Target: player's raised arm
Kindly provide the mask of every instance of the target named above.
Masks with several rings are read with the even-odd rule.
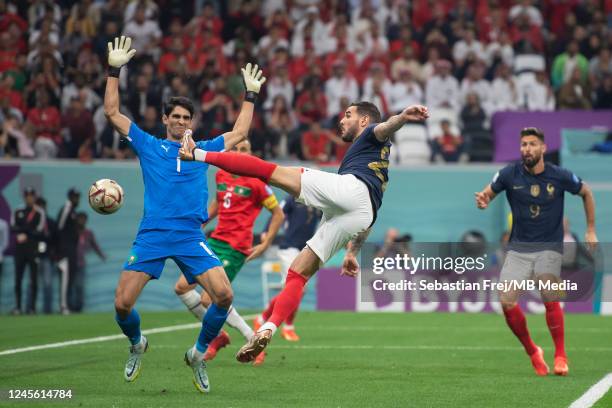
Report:
[[[130,119],[124,115],[120,113],[119,108],[120,103],[118,87],[118,79],[121,67],[129,62],[136,52],[134,49],[130,50],[131,42],[131,37],[122,36],[114,38],[114,43],[108,42],[108,59],[109,69],[104,99],[104,111],[105,115],[115,129],[121,134],[125,136],[128,134],[131,123]]]
[[[486,209],[491,201],[495,198],[497,194],[493,191],[489,183],[481,192],[475,192],[475,197],[477,208],[482,209]]]
[[[582,197],[583,201],[584,209],[586,218],[587,228],[585,235],[585,240],[590,249],[594,249],[598,241],[595,229],[595,206],[594,197],[591,189],[586,183],[582,183],[582,186],[578,194]]]
[[[232,131],[224,134],[224,146],[226,151],[230,150],[238,143],[247,138],[253,115],[254,105],[262,86],[266,79],[263,75],[263,72],[256,63],[253,67],[250,62],[241,70],[246,91],[244,100]]]
[[[408,122],[418,122],[427,119],[429,116],[427,107],[420,105],[413,105],[408,107],[398,114],[391,116],[388,120],[377,125],[374,129],[375,136],[379,141],[383,142],[389,139],[393,133],[400,129],[405,124]]]

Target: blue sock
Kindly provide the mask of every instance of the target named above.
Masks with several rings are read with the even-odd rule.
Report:
[[[124,321],[116,313],[115,319],[122,331],[128,338],[131,344],[134,345],[139,343],[141,339],[140,322],[140,317],[138,313],[134,307]]]
[[[208,309],[204,317],[201,330],[198,339],[196,343],[196,347],[199,352],[203,353],[207,350],[208,345],[219,333],[227,318],[229,310],[222,308],[213,303]]]

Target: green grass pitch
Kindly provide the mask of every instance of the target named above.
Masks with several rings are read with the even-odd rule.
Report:
[[[149,335],[150,348],[144,358],[142,373],[135,383],[125,383],[122,376],[128,345],[124,339],[0,356],[0,389],[72,389],[73,397],[71,401],[19,402],[1,400],[0,406],[35,407],[186,407],[195,406],[218,407],[379,407],[567,407],[612,369],[612,318],[589,315],[566,315],[566,336],[571,375],[564,378],[551,375],[545,378],[536,377],[527,358],[500,315],[472,314],[339,313],[305,312],[298,315],[297,326],[302,339],[299,343],[288,343],[277,335],[271,344],[265,366],[257,367],[237,363],[233,356],[243,341],[237,332],[230,330],[233,342],[208,365],[212,393],[205,395],[199,394],[191,382],[191,370],[182,362],[184,352],[195,340],[197,329],[189,329]],[[66,316],[0,317],[0,351],[48,343],[111,335],[120,333],[111,313]],[[144,329],[196,322],[187,312],[145,312],[140,313]],[[528,324],[534,340],[544,348],[547,362],[552,365],[552,342],[543,316],[528,315]],[[595,406],[612,407],[612,396],[610,392]]]

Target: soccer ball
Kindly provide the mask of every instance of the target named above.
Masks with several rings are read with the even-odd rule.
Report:
[[[91,186],[88,197],[91,208],[98,213],[106,215],[107,214],[111,214],[117,211],[123,205],[124,193],[122,188],[116,181],[109,179],[100,179]]]

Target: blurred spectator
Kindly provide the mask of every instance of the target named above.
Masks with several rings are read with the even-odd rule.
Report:
[[[467,95],[470,93],[474,93],[478,95],[481,104],[483,108],[488,114],[491,112],[493,103],[490,84],[484,77],[484,65],[480,63],[472,63],[468,68],[466,77],[462,80],[460,92],[461,105],[465,104]]]
[[[555,90],[560,89],[572,76],[575,68],[578,68],[581,76],[581,80],[586,80],[589,72],[589,64],[586,58],[581,54],[579,54],[579,46],[577,41],[573,40],[567,45],[567,51],[559,55],[554,59],[551,76],[552,85]]]
[[[518,0],[514,6],[510,9],[509,14],[509,19],[514,20],[520,16],[525,15],[528,19],[530,23],[535,25],[539,27],[543,24],[543,18],[541,13],[537,7],[533,6],[532,0]]]
[[[591,80],[594,84],[594,85],[598,85],[602,80],[604,76],[612,74],[612,53],[610,49],[611,48],[603,47],[599,52],[597,56],[592,59],[589,64],[589,69]]]
[[[80,192],[72,187],[67,194],[67,200],[64,205],[60,210],[57,219],[57,241],[58,261],[57,266],[61,273],[60,310],[61,314],[69,314],[78,305],[78,301],[75,284],[75,278],[77,271],[78,263],[77,252],[79,240],[79,227],[77,221],[77,210],[80,200]]]
[[[327,100],[325,94],[322,92],[319,77],[311,76],[305,80],[304,89],[298,97],[296,101],[295,110],[301,129],[308,129],[313,122],[318,122],[324,120],[327,115]]]
[[[258,45],[258,53],[261,57],[260,64],[265,65],[269,61],[273,60],[275,49],[279,47],[284,48],[288,48],[290,44],[289,43],[284,35],[283,28],[279,26],[273,26],[269,28],[269,33],[260,39]]]
[[[451,63],[446,60],[439,60],[436,66],[436,74],[428,79],[426,83],[426,104],[430,109],[441,108],[446,108],[458,111],[460,93],[458,80],[450,74],[451,68]]]
[[[483,131],[485,128],[485,123],[487,116],[480,102],[479,96],[474,92],[466,94],[466,103],[461,112],[460,116],[463,127],[464,134]]]
[[[87,228],[87,221],[88,215],[84,212],[78,212],[76,215],[76,220],[78,232],[77,259],[77,265],[76,272],[74,276],[74,286],[71,311],[80,313],[84,306],[84,299],[86,272],[86,253],[93,250],[102,261],[106,261],[106,256],[98,245],[95,235],[92,230]]]
[[[511,27],[510,36],[515,48],[516,54],[525,54],[540,53],[544,51],[544,40],[540,26],[532,22],[530,18],[527,14],[523,13],[518,15]]]
[[[203,94],[201,107],[202,111],[201,119],[202,131],[207,138],[212,138],[225,132],[230,130],[235,119],[236,114],[232,100],[227,91],[225,80],[221,75],[214,80],[214,86]]]
[[[151,81],[150,77],[144,74],[140,74],[136,76],[134,86],[129,87],[126,105],[137,124],[141,122],[148,106],[161,106],[161,95],[155,93],[155,87],[151,87]],[[176,80],[182,82],[180,78]]]
[[[147,19],[147,13],[149,13],[154,2],[149,0],[145,0],[146,6],[139,4],[144,2],[140,1],[131,2],[126,11],[127,18],[132,5],[136,4],[133,19],[128,18],[122,34],[132,38],[132,48],[138,50],[139,56],[151,56],[155,58],[159,58],[159,50],[158,45],[162,34],[158,24],[155,20]]]
[[[59,110],[54,106],[49,106],[49,95],[46,90],[42,89],[36,92],[36,107],[32,108],[28,113],[27,120],[27,125],[31,129],[34,142],[34,149],[36,157],[41,158],[55,158],[58,154],[58,148],[61,144],[60,128],[61,124],[61,118]]]
[[[402,71],[407,70],[411,72],[411,78],[421,83],[424,79],[422,66],[413,54],[415,54],[412,47],[405,47],[399,51],[399,57],[392,62],[391,67],[391,78],[395,81],[401,80],[400,75]]]
[[[84,96],[74,96],[70,102],[70,106],[62,117],[62,127],[66,130],[64,144],[64,153],[66,157],[73,158],[79,158],[83,160],[91,159],[92,154],[91,150],[92,146],[93,138],[95,134],[95,127],[93,121],[92,114],[85,109],[83,101]]]
[[[397,81],[392,86],[389,94],[392,113],[397,113],[409,106],[415,104],[422,104],[423,100],[423,92],[418,82],[414,80],[412,72],[407,68],[403,68],[399,71]]]
[[[273,155],[282,158],[286,158],[289,152],[289,147],[291,143],[290,138],[294,135],[293,131],[297,126],[297,120],[289,104],[282,95],[277,95],[274,99],[271,107],[266,113],[267,132],[270,134],[270,138],[273,142]]]
[[[492,83],[490,96],[492,112],[510,110],[517,110],[519,103],[518,86],[515,79],[512,75],[510,67],[502,63],[497,66],[495,77]]]
[[[271,79],[266,84],[266,90],[267,96],[263,105],[264,109],[270,109],[275,98],[280,95],[284,98],[288,105],[293,104],[294,94],[294,87],[289,78],[288,67],[284,65],[278,65],[272,69],[274,73]]]
[[[367,101],[371,102],[377,106],[383,118],[388,117],[391,113],[391,100],[390,96],[392,88],[392,84],[386,74],[384,65],[377,63],[371,66],[369,74],[365,79],[361,99]]]
[[[160,122],[159,118],[160,116],[155,106],[147,106],[143,117],[141,122],[139,123],[139,127],[144,131],[158,138],[166,138],[166,129],[164,125]]]
[[[412,254],[409,246],[413,239],[411,234],[406,234],[400,235],[400,231],[395,228],[389,228],[386,233],[383,245],[377,249],[375,256],[376,257],[394,258],[398,254],[402,255],[405,254],[409,256]]]
[[[565,82],[559,91],[558,100],[558,109],[590,109],[591,107],[590,95],[591,91],[587,82],[583,77],[581,70],[577,66],[574,70],[570,79]]]
[[[601,82],[596,91],[595,103],[593,107],[596,109],[612,109],[612,74],[608,74],[603,77]]]
[[[34,152],[29,139],[22,129],[22,123],[20,117],[10,112],[2,121],[2,126],[0,130],[0,157],[7,157],[34,158]]]
[[[310,124],[310,128],[302,134],[302,151],[304,160],[322,162],[328,162],[330,158],[331,144],[329,134],[329,130],[322,128],[320,124],[315,121]]]
[[[488,66],[495,66],[500,63],[502,63],[510,67],[514,66],[514,49],[509,34],[506,32],[500,32],[498,38],[488,44],[485,51],[486,59]]]
[[[453,58],[456,65],[460,67],[463,66],[466,60],[485,60],[485,54],[483,45],[477,40],[475,30],[471,28],[463,30],[463,35],[461,40],[457,41],[453,47]]]
[[[154,0],[131,0],[125,8],[123,17],[126,24],[133,20],[138,18],[139,10],[143,12],[143,18],[147,20],[154,20],[158,16],[159,12],[158,6]]]
[[[46,315],[52,312],[53,296],[53,277],[55,270],[54,258],[56,254],[55,248],[57,236],[57,227],[55,222],[52,218],[48,217],[46,200],[42,197],[36,197],[36,204],[44,213],[46,223],[43,232],[39,238],[38,244],[39,274],[42,280],[43,306],[43,311]]]
[[[461,135],[453,133],[450,127],[450,122],[447,120],[442,120],[440,123],[442,135],[436,138],[432,142],[432,152],[434,161],[439,162],[455,162],[459,161],[463,152],[464,141]]]
[[[82,100],[85,108],[90,112],[94,112],[98,106],[102,105],[102,98],[85,82],[85,76],[81,73],[76,73],[74,77],[74,82],[71,82],[62,89],[61,109],[65,110],[69,108],[72,100],[76,97]]]
[[[328,103],[327,108],[327,117],[330,118],[340,113],[340,101],[342,97],[345,97],[352,101],[356,101],[359,96],[359,91],[357,82],[354,77],[347,72],[346,63],[339,59],[332,63],[332,76],[325,82],[325,94]]]
[[[29,297],[29,301],[26,307],[26,314],[36,314],[36,309],[38,266],[39,262],[38,255],[38,242],[42,236],[46,223],[45,214],[39,207],[35,205],[36,196],[36,192],[33,188],[29,187],[23,191],[25,206],[16,210],[11,221],[11,230],[16,236],[16,243],[14,259],[15,269],[15,307],[12,313],[16,315],[22,314],[22,283],[26,265],[30,271]]]
[[[534,78],[529,78],[520,84],[519,95],[520,106],[530,111],[552,111],[555,107],[555,96],[548,82],[547,74],[543,71],[537,71]]]
[[[319,9],[315,6],[310,6],[306,9],[305,18],[297,20],[293,20],[298,22],[295,27],[291,43],[291,55],[296,56],[302,56],[307,48],[312,48],[317,56],[319,56],[325,53],[325,38],[327,34],[327,31],[319,16]]]
[[[8,247],[10,243],[10,233],[9,235],[10,228],[8,223],[2,218],[0,218],[0,303],[2,299],[1,297],[2,291],[2,280],[4,261],[4,254]]]

